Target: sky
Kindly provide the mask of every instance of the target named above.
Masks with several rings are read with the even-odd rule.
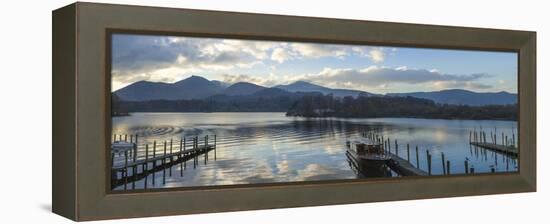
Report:
[[[229,83],[248,82],[268,87],[300,81],[305,81],[332,88],[354,89],[380,94],[406,92],[433,91],[448,89],[462,89],[480,92],[497,92],[504,91],[517,94],[517,53],[499,52],[376,46],[249,40],[218,38],[160,36],[127,34],[113,34],[112,39],[112,92],[138,81],[147,81],[173,83],[193,75]]]

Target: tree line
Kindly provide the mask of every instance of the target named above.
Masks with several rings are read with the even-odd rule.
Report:
[[[517,120],[517,104],[509,105],[494,105],[478,106],[438,104],[431,100],[411,97],[370,96],[346,97],[341,98],[317,93],[305,94],[291,94],[287,95],[250,97],[244,96],[219,96],[193,100],[162,100],[140,101],[123,101],[113,93],[112,100],[112,116],[123,116],[133,112],[286,112],[286,116],[315,117],[373,118],[388,117],[411,118],[446,119],[491,120]]]
[[[448,119],[489,120],[517,120],[517,104],[509,105],[494,105],[478,106],[438,104],[431,100],[411,97],[388,97],[390,96],[370,97],[360,96],[356,98],[350,97],[336,98],[331,95],[311,95],[302,97],[300,100],[296,101],[288,111],[286,116],[317,117],[335,117],[358,118],[371,118],[388,117],[411,118]]]

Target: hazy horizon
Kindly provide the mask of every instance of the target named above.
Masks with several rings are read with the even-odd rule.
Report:
[[[502,92],[517,93],[517,53],[394,47],[267,41],[187,37],[158,36],[126,34],[114,34],[112,44],[112,92],[136,82],[143,81],[173,83],[192,76],[198,76],[231,84],[238,82],[247,82],[268,87],[302,81],[331,88],[359,90],[379,94],[405,92],[425,92],[449,89],[462,89],[477,92]]]

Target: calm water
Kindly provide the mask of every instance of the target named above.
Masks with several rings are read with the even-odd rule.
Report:
[[[395,151],[393,144],[394,139],[398,140],[400,156],[406,159],[406,143],[411,145],[411,163],[416,164],[414,145],[419,147],[419,163],[421,169],[427,170],[426,149],[432,154],[432,175],[442,174],[441,153],[445,154],[446,160],[451,160],[451,174],[464,173],[464,162],[467,158],[477,173],[490,171],[492,166],[498,172],[517,171],[517,160],[498,153],[470,148],[468,142],[470,130],[482,128],[487,132],[496,128],[499,134],[503,132],[510,137],[517,127],[517,122],[505,121],[438,120],[424,119],[385,118],[369,119],[350,119],[334,118],[312,119],[287,117],[282,113],[135,113],[130,116],[113,118],[113,134],[139,134],[139,145],[173,139],[178,140],[183,136],[192,136],[217,135],[217,161],[211,153],[208,163],[204,165],[202,156],[197,169],[193,168],[191,161],[180,177],[180,165],[172,166],[172,176],[167,176],[165,186],[158,180],[154,186],[149,178],[148,188],[239,184],[341,179],[354,179],[358,176],[350,167],[346,154],[346,139],[359,137],[361,132],[374,131],[392,140],[392,151]],[[144,180],[136,182],[136,188],[143,188]],[[155,175],[157,180],[162,177],[162,171]],[[122,162],[116,159],[116,163]]]

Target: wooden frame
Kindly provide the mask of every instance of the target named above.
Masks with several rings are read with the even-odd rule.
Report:
[[[84,3],[77,3],[53,11],[53,212],[74,220],[89,220],[213,212],[366,202],[418,199],[536,191],[536,36],[535,32],[378,22],[224,12]],[[210,187],[198,187],[157,191],[122,193],[113,193],[108,189],[109,179],[106,170],[108,160],[107,151],[110,139],[110,78],[107,71],[109,32],[123,29],[127,32],[150,32],[165,34],[235,37],[249,39],[308,41],[331,43],[374,44],[394,46],[508,51],[519,52],[519,131],[520,141],[519,172],[500,174],[488,174],[411,178],[283,183]]]

